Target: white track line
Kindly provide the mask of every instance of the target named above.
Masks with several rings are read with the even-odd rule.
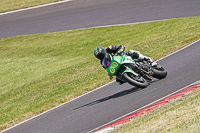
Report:
[[[8,12],[2,13],[0,13],[0,16],[3,15],[14,13],[28,10],[32,9],[36,9],[37,8],[49,6],[59,4],[69,2],[73,0],[65,0],[63,1],[62,1],[51,3],[38,6],[36,6],[28,8],[16,10]]]
[[[165,21],[173,18],[170,18],[168,19],[155,20],[149,21],[137,22],[131,23],[127,23],[119,24],[111,25],[97,26],[85,28],[73,29],[71,30],[80,30],[84,29],[97,28],[103,28],[117,26],[122,26],[127,25],[140,24],[154,22],[161,21]],[[69,29],[69,31],[70,31],[70,30]]]
[[[196,40],[196,41],[191,43],[180,49],[164,57],[159,59],[158,61],[168,57],[184,49],[185,49],[190,46],[198,42],[199,40],[200,42],[200,39]]]

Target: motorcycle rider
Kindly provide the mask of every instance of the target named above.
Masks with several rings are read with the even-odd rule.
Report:
[[[102,65],[102,62],[106,53],[108,53],[112,55],[120,55],[120,56],[124,54],[130,56],[134,59],[138,59],[139,61],[148,60],[152,63],[153,61],[153,59],[149,57],[145,56],[143,56],[139,51],[131,50],[127,51],[129,52],[124,52],[125,48],[125,45],[115,46],[117,45],[112,45],[110,46],[105,49],[104,47],[100,46],[96,47],[94,51],[94,54],[96,58],[100,60],[100,64]],[[121,85],[121,84],[125,83],[116,77],[116,82]]]

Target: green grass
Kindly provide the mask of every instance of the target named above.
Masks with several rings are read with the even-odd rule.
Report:
[[[200,91],[199,89],[188,96],[179,100],[173,102],[159,109],[154,110],[154,112],[149,113],[141,118],[139,118],[135,119],[128,123],[120,127],[114,131],[110,131],[113,133],[199,133],[200,131]]]
[[[17,10],[30,7],[41,5],[45,4],[50,3],[61,1],[63,0],[1,0],[0,9],[0,13],[6,12],[10,11]]]
[[[93,56],[93,51],[98,44],[106,48],[110,45],[115,45],[126,44],[126,50],[134,49],[138,50],[145,55],[152,57],[156,60],[200,38],[200,17],[193,17],[189,18],[184,18],[167,20],[141,24],[121,26],[102,28],[85,29],[52,33],[39,34],[0,39],[0,76],[0,100],[1,104],[0,109],[0,130],[4,129],[33,116],[67,101],[96,88],[110,81],[105,70],[99,65],[99,61]]]

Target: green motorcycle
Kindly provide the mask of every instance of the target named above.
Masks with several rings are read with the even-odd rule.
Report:
[[[160,79],[165,78],[167,75],[167,71],[165,71],[163,67],[159,64],[155,62],[151,63],[152,62],[144,61],[140,62],[140,61],[136,59],[132,59],[132,57],[127,55],[117,56],[112,56],[111,54],[107,53],[104,58],[102,62],[102,66],[106,69],[111,77],[114,76],[124,82],[124,83],[127,82],[130,84],[140,88],[144,88],[148,86],[152,79],[152,77],[154,77]]]

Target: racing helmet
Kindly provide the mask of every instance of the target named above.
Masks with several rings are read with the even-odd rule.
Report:
[[[106,49],[104,48],[105,47],[99,46],[95,48],[94,53],[95,57],[99,59],[99,60],[103,60],[103,59],[106,54]]]

